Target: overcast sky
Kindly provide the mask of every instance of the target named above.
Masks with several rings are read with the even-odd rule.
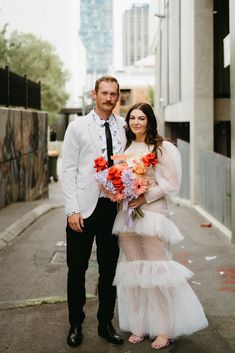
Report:
[[[74,96],[78,96],[76,90],[77,84],[75,81],[76,75],[83,79],[85,54],[80,44],[77,44],[78,40],[77,37],[79,30],[79,0],[0,0],[0,27],[9,22],[8,33],[15,29],[21,32],[32,32],[41,38],[49,41],[54,45],[65,66],[71,74],[71,81],[74,80],[70,90],[74,92]],[[130,8],[133,3],[149,3],[149,0],[113,0],[114,12],[113,11],[114,45],[114,69],[119,69],[122,65],[122,16],[125,9]],[[79,91],[82,89],[79,86]]]
[[[17,29],[24,32],[32,31],[41,37],[50,41],[55,44],[60,55],[64,56],[65,51],[62,46],[63,39],[67,34],[68,28],[71,22],[66,23],[69,17],[69,7],[67,1],[61,0],[0,0],[0,24],[2,25],[8,21],[10,25],[9,30]],[[113,15],[114,25],[114,68],[119,68],[122,63],[122,15],[126,8],[131,8],[133,3],[149,3],[149,0],[113,0],[114,11]],[[73,11],[73,16],[76,16],[79,21],[79,0],[75,1],[68,0],[73,4],[77,3],[77,9]],[[58,31],[58,23],[61,22],[61,29],[59,34]],[[60,5],[55,8],[55,3],[59,3]],[[54,16],[52,19],[51,15],[54,11]],[[76,26],[80,26],[78,22]],[[44,10],[47,6],[47,11]]]

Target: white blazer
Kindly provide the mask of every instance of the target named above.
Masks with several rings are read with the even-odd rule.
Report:
[[[99,136],[97,136],[96,124],[92,116],[92,111],[87,115],[76,119],[69,124],[65,134],[62,158],[62,185],[64,194],[65,206],[65,212],[67,215],[73,212],[80,212],[83,218],[89,217],[95,209],[99,197],[100,191],[98,185],[94,177],[95,175],[94,160],[98,157],[102,156],[101,148],[99,140]],[[116,116],[118,126],[123,150],[123,152],[126,144],[126,139],[124,127],[125,123],[123,118]]]

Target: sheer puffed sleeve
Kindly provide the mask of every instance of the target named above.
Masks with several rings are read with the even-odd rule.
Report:
[[[172,195],[176,194],[179,191],[181,183],[181,176],[182,172],[181,167],[181,157],[179,152],[176,146],[171,143],[167,141],[164,141],[162,147],[161,151],[158,152],[158,158],[159,164],[157,165],[155,174],[156,180],[159,185],[163,190],[165,194]]]
[[[156,167],[155,174],[156,184],[149,189],[145,194],[145,198],[147,203],[152,202],[166,195],[174,195],[179,191],[181,183],[181,157],[179,152],[177,148],[171,143],[167,141],[164,141],[161,148],[161,151],[158,151],[158,164]]]

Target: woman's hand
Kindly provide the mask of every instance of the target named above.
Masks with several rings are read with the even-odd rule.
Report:
[[[83,232],[84,222],[82,217],[79,212],[68,217],[68,223],[71,229],[75,231],[80,233]]]
[[[146,201],[144,195],[140,195],[139,197],[130,201],[128,205],[129,205],[129,207],[134,209],[139,207],[145,203],[146,203]]]

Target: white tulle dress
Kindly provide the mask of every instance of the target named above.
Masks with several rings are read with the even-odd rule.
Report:
[[[173,222],[169,219],[166,196],[174,194],[179,190],[181,179],[181,158],[178,150],[172,143],[164,141],[158,156],[158,164],[155,169],[149,168],[148,173],[151,180],[151,185],[145,195],[146,203],[140,207],[144,213],[144,217],[137,219],[130,226],[126,220],[126,212],[121,205],[114,224],[113,233],[119,235],[120,253],[114,283],[117,287],[119,319],[120,328],[124,331],[128,331],[139,336],[148,336],[152,338],[162,335],[172,338],[183,335],[188,335],[196,331],[207,327],[208,323],[199,300],[187,281],[193,274],[190,270],[173,260],[169,245],[174,244],[182,240],[183,236]],[[124,154],[133,154],[141,152],[149,153],[149,147],[144,143],[133,142]]]

